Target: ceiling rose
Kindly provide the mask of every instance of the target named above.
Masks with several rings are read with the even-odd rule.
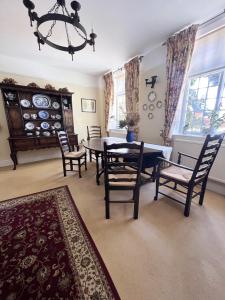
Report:
[[[28,14],[30,18],[31,27],[36,20],[36,30],[33,34],[37,37],[37,41],[39,46],[39,50],[41,50],[41,45],[46,44],[58,50],[67,52],[71,55],[73,61],[73,56],[76,52],[81,50],[88,44],[93,46],[93,51],[95,51],[95,40],[97,36],[93,31],[90,34],[90,38],[88,39],[86,31],[84,27],[80,24],[80,20],[78,12],[81,8],[80,2],[74,1],[71,2],[72,13],[69,13],[64,0],[57,0],[51,9],[44,15],[39,17],[37,13],[34,11],[35,7],[34,3],[29,0],[23,0],[23,4],[25,5],[28,10]],[[68,46],[63,46],[54,42],[50,41],[50,38],[53,34],[55,26],[57,22],[64,22],[65,28],[65,33]],[[83,42],[79,45],[74,46],[71,42],[70,33],[68,29],[68,25],[72,25],[76,34],[81,38],[82,38]],[[41,33],[40,26],[48,21],[52,22],[51,26],[46,34]]]

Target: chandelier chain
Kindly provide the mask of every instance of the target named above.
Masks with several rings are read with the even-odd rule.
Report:
[[[77,33],[82,39],[87,40],[87,38],[85,36],[81,35],[76,26],[74,24],[73,26],[75,29]]]
[[[67,25],[66,21],[64,24],[65,24],[66,35],[67,35],[68,46],[72,45],[71,44],[68,31]],[[64,16],[65,14],[64,9],[62,5],[62,10]]]
[[[52,31],[56,23],[56,20],[54,20],[46,36],[45,35],[45,39],[49,38],[52,34]],[[59,8],[59,5],[55,5],[55,7],[54,12],[57,13]]]
[[[55,9],[59,7],[59,4],[56,2],[53,6],[48,12],[49,13],[53,13],[51,12],[55,11]]]

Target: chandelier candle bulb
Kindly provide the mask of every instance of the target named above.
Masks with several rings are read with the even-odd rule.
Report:
[[[34,21],[36,21],[36,26],[37,28],[34,34],[36,36],[39,48],[41,50],[40,46],[46,44],[55,49],[69,53],[72,57],[73,61],[73,55],[78,51],[82,50],[88,44],[93,47],[93,53],[95,50],[95,40],[98,36],[92,31],[90,35],[90,39],[88,39],[87,33],[84,27],[80,24],[80,20],[78,12],[81,8],[80,2],[74,1],[71,2],[71,7],[75,13],[69,13],[69,12],[66,6],[65,0],[57,0],[51,9],[45,14],[39,17],[38,18],[38,14],[34,11],[35,7],[33,2],[29,0],[23,0],[23,4],[28,10],[28,14],[30,18],[31,26]],[[65,32],[68,46],[63,46],[50,40],[53,34],[55,25],[59,22],[63,22],[65,25]],[[74,46],[70,39],[69,32],[67,28],[68,25],[72,25],[75,31],[83,41],[81,44]],[[49,22],[53,22],[52,23],[47,34],[45,36],[40,30],[40,26],[45,23]]]

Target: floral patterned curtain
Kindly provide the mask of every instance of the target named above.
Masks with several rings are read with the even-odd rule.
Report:
[[[167,84],[167,88],[165,104],[165,113],[164,136],[164,144],[169,145],[171,142],[171,134],[170,130],[173,123],[184,80],[186,72],[188,71],[191,57],[193,52],[198,25],[193,25],[188,28],[171,37],[167,41],[167,60],[166,64]]]
[[[114,96],[114,89],[113,80],[113,76],[112,72],[110,72],[104,75],[105,87],[105,92],[104,90],[105,98],[105,127],[106,131],[108,130],[109,116],[110,108],[113,104]]]
[[[124,67],[125,69],[125,83],[126,103],[126,112],[129,113],[138,113],[139,109],[139,74],[140,62],[139,57],[135,57],[127,63],[126,63]],[[137,126],[135,129],[136,140],[138,137],[139,128]]]

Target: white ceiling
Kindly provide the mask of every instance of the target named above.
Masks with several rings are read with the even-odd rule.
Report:
[[[27,11],[21,0],[1,0],[0,19],[0,54],[29,59],[52,66],[73,70],[93,75],[97,75],[103,73],[108,70],[119,66],[130,58],[136,55],[148,52],[148,50],[163,42],[170,35],[191,23],[204,21],[222,11],[225,7],[224,0],[215,0],[211,1],[201,0],[141,0],[137,1],[131,0],[94,0],[88,1],[80,0],[82,7],[80,13],[81,23],[86,29],[89,34],[93,23],[94,29],[98,36],[96,40],[96,52],[92,53],[92,49],[89,45],[83,50],[76,54],[73,63],[69,54],[53,49],[45,44],[41,52],[38,51],[36,39],[32,33],[35,30],[29,26],[29,22]],[[57,1],[55,0],[32,0],[36,6],[36,10],[39,15],[46,13],[49,8]],[[69,9],[71,0],[66,0]],[[60,36],[63,36],[63,32],[59,32]]]

